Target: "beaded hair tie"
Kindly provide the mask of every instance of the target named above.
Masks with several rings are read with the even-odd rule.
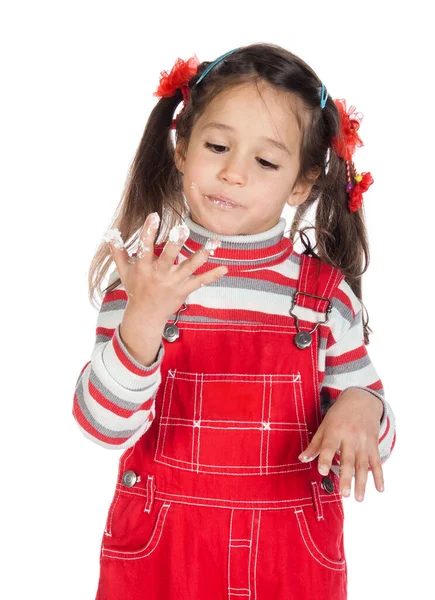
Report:
[[[369,172],[364,172],[360,174],[357,172],[352,157],[357,147],[360,147],[364,145],[358,134],[359,127],[363,117],[362,113],[356,113],[355,106],[350,106],[348,110],[346,108],[346,101],[337,99],[335,102],[340,115],[340,133],[333,138],[332,144],[338,156],[345,161],[347,178],[346,191],[348,194],[348,205],[351,212],[356,212],[362,205],[363,195],[373,183],[375,181]]]

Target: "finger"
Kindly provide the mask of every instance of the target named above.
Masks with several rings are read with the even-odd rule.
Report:
[[[348,444],[342,444],[340,451],[340,494],[345,497],[349,497],[351,492],[351,487],[352,479],[354,475],[355,471],[355,452],[353,448]]]
[[[340,440],[336,438],[330,438],[324,437],[322,441],[322,445],[320,450],[318,462],[318,467],[319,473],[326,476],[329,472],[331,467],[332,461],[335,455],[336,451],[340,445]]]
[[[160,218],[157,212],[153,212],[148,215],[145,221],[139,236],[139,242],[137,252],[137,259],[152,262],[154,257],[154,248],[156,233],[158,229],[160,221]]]
[[[116,266],[119,275],[122,282],[124,276],[125,270],[128,266],[129,255],[126,249],[119,229],[115,227],[115,228],[108,229],[102,238],[107,242]]]
[[[297,458],[302,462],[309,462],[316,458],[319,455],[322,444],[324,423],[322,423],[317,430],[315,434],[311,440],[309,444],[305,449]]]
[[[201,275],[196,276],[192,275],[186,282],[185,287],[183,290],[183,294],[188,295],[194,291],[205,285],[207,285],[217,280],[225,275],[228,271],[228,267],[223,265],[207,272]]]
[[[174,262],[178,255],[183,244],[188,238],[190,234],[189,228],[183,223],[175,226],[169,231],[169,237],[157,261],[154,262],[154,268],[158,269],[167,270],[174,266]]]
[[[366,445],[356,451],[355,460],[355,500],[362,502],[364,498],[366,485],[368,474],[368,469],[369,465],[368,458],[368,451]]]
[[[204,246],[201,248],[186,260],[181,263],[178,273],[182,281],[193,274],[199,267],[203,265],[219,246],[221,242],[218,238],[209,238]]]
[[[384,483],[383,470],[378,447],[377,442],[369,456],[370,467],[372,471],[376,489],[380,492],[384,492]]]

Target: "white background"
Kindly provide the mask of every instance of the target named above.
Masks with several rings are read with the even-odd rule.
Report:
[[[234,47],[259,41],[277,43],[298,54],[314,68],[334,98],[344,98],[365,115],[360,132],[365,144],[354,157],[358,170],[370,170],[376,181],[364,198],[372,261],[364,280],[363,295],[373,331],[368,349],[397,419],[397,445],[384,467],[385,493],[377,492],[370,474],[364,503],[345,498],[345,533],[350,599],[429,598],[433,590],[434,531],[432,446],[434,414],[433,373],[433,137],[434,133],[433,36],[426,2],[258,2],[204,2],[162,3],[77,1],[71,2],[16,2],[2,9],[0,37],[2,62],[1,143],[2,256],[3,338],[1,396],[2,491],[1,495],[2,599],[90,600],[95,597],[99,567],[99,549],[108,507],[113,493],[121,451],[104,450],[81,435],[71,414],[75,380],[92,353],[97,313],[87,299],[87,269],[117,206],[130,163],[153,105],[161,71],[171,69],[177,57],[211,61]]]

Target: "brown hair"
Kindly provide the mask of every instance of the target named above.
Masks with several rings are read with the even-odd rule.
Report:
[[[348,283],[362,304],[361,279],[369,264],[369,252],[366,228],[362,208],[355,212],[349,210],[346,189],[346,165],[344,160],[338,157],[332,145],[332,139],[340,132],[340,116],[333,100],[329,95],[323,110],[320,105],[321,81],[312,69],[296,55],[277,45],[266,43],[256,43],[238,49],[216,65],[196,87],[195,83],[211,62],[202,62],[189,82],[190,97],[185,107],[178,113],[176,121],[175,142],[185,152],[188,146],[192,128],[211,100],[219,94],[236,86],[262,81],[279,90],[289,92],[292,105],[297,107],[296,116],[302,131],[302,140],[300,152],[300,170],[296,182],[314,182],[307,200],[297,207],[289,235],[293,242],[297,232],[305,249],[303,253],[315,256],[340,269]],[[140,230],[147,216],[156,211],[161,217],[156,239],[158,243],[165,241],[171,228],[180,222],[189,209],[184,199],[182,175],[176,167],[174,159],[175,149],[171,127],[177,107],[184,98],[180,89],[173,96],[160,98],[149,116],[142,138],[131,165],[116,215],[111,226],[119,228],[127,250],[137,244]],[[113,260],[107,244],[103,239],[92,260],[88,277],[90,302],[96,289],[102,297],[100,286]],[[315,226],[300,228],[304,215],[316,199]],[[314,229],[316,244],[313,248],[305,231]],[[365,344],[369,343],[368,317],[363,323]],[[121,283],[119,277],[102,292],[111,291]]]

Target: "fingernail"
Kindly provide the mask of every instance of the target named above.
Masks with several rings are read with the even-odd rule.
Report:
[[[159,225],[160,221],[160,217],[158,213],[156,212],[152,212],[148,217],[148,227],[151,228],[155,228]]]
[[[298,458],[303,462],[308,462],[312,461],[315,457],[316,456],[306,455],[300,455]]]
[[[362,501],[364,498],[364,494],[358,494],[356,497],[357,501]]]
[[[113,242],[114,247],[120,249],[124,249],[124,243],[120,232],[118,228],[117,227],[107,230],[103,237],[103,240],[109,243],[109,242]]]
[[[184,243],[190,235],[190,231],[188,227],[183,223],[175,226],[169,231],[169,237],[168,241],[173,242],[171,243],[177,244]]]
[[[323,464],[319,466],[319,472],[323,475],[328,475],[329,471],[329,470],[327,466]]]
[[[209,238],[204,246],[204,250],[210,251],[210,255],[212,256],[214,255],[214,251],[219,247],[220,247],[221,243],[220,239],[216,238]]]
[[[228,268],[225,266],[223,266],[218,268],[218,272],[223,275],[227,273],[228,272]]]
[[[140,238],[145,237],[143,236],[148,237],[155,228],[156,230],[158,226],[160,221],[160,218],[157,212],[153,212],[155,213],[150,213],[145,221],[145,222],[140,233]]]
[[[384,492],[384,485],[382,484],[380,484],[379,489],[380,492]]]
[[[148,221],[149,225],[158,225],[160,221],[160,217],[158,213],[157,212],[153,212],[148,215]]]
[[[342,495],[347,497],[349,496],[351,491],[350,488],[344,488],[342,491]]]

